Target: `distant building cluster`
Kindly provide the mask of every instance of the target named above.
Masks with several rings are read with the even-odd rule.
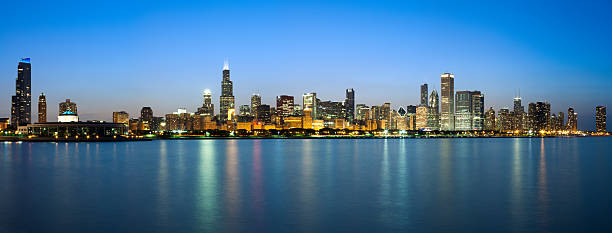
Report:
[[[155,133],[171,131],[195,131],[218,130],[230,131],[285,130],[295,129],[316,130],[329,129],[374,131],[378,130],[445,131],[490,131],[510,133],[569,132],[578,132],[578,114],[570,107],[567,112],[551,113],[550,103],[546,102],[529,103],[526,111],[520,96],[513,99],[513,109],[503,108],[496,112],[493,108],[485,109],[485,96],[480,90],[454,90],[455,76],[450,73],[443,73],[440,77],[441,87],[439,92],[434,88],[430,92],[428,83],[420,86],[420,99],[417,105],[402,106],[392,110],[391,103],[369,106],[356,102],[356,91],[351,88],[345,90],[345,97],[342,101],[322,100],[314,93],[305,93],[301,96],[282,95],[276,96],[276,103],[271,105],[262,103],[261,95],[253,94],[248,105],[236,106],[233,91],[234,84],[230,78],[229,64],[226,60],[222,70],[221,91],[219,98],[219,114],[215,114],[215,104],[210,90],[205,90],[202,95],[202,104],[194,113],[180,107],[176,112],[166,114],[162,117],[155,117],[152,107],[142,107],[139,118],[133,118],[125,111],[112,112],[114,126],[123,125],[129,132],[136,133],[140,132]],[[12,96],[11,119],[0,119],[0,131],[9,128],[16,129],[20,127],[25,131],[31,122],[31,65],[29,57],[19,61],[16,83],[16,94]],[[77,103],[67,100],[59,104],[57,123],[79,122]],[[46,94],[40,94],[38,101],[38,123],[37,127],[41,129],[54,122],[48,122]],[[606,106],[596,106],[596,132],[606,132]],[[115,131],[123,133],[127,131],[117,129],[108,133],[113,136]]]

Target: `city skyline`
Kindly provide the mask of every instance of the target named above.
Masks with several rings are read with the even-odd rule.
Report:
[[[46,21],[15,17],[21,10],[1,16],[6,23],[0,35],[0,45],[4,52],[0,57],[0,75],[3,79],[0,106],[0,117],[10,117],[10,96],[14,94],[15,63],[21,57],[32,57],[32,95],[46,94],[49,114],[55,111],[57,104],[68,98],[79,103],[81,120],[111,120],[113,111],[127,111],[133,117],[144,106],[151,106],[158,116],[183,107],[193,112],[201,106],[202,90],[211,89],[214,103],[219,103],[220,88],[219,75],[223,58],[229,58],[232,64],[232,77],[236,107],[250,103],[251,93],[261,94],[263,104],[274,105],[276,96],[287,95],[296,97],[296,103],[302,94],[314,92],[323,100],[341,101],[345,99],[345,89],[352,88],[356,91],[355,104],[378,105],[389,102],[394,110],[403,105],[419,105],[419,86],[426,82],[431,90],[441,91],[439,74],[447,72],[455,74],[455,90],[480,90],[486,96],[485,109],[493,106],[496,111],[503,107],[512,108],[512,100],[520,88],[524,104],[542,101],[551,102],[551,112],[565,112],[571,107],[579,113],[578,128],[588,130],[594,130],[595,106],[609,106],[612,98],[607,92],[612,86],[610,75],[610,45],[601,41],[610,31],[610,21],[602,16],[606,7],[600,5],[576,7],[565,3],[550,7],[542,5],[533,9],[543,10],[540,15],[520,13],[516,24],[502,21],[516,15],[497,11],[498,19],[488,23],[463,14],[461,10],[486,16],[488,11],[502,6],[486,4],[480,8],[469,9],[472,5],[461,6],[455,11],[456,3],[440,8],[426,4],[416,5],[393,3],[378,4],[366,2],[345,12],[346,19],[334,15],[334,7],[346,6],[322,3],[302,4],[302,11],[290,4],[261,3],[261,11],[272,14],[266,16],[237,8],[227,11],[223,3],[196,6],[192,9],[176,8],[168,15],[159,14],[161,6],[151,6],[109,18],[101,18],[101,12],[94,12],[90,18],[71,9],[58,10],[75,17],[67,19],[43,12],[50,6],[38,5],[31,10]],[[559,12],[571,13],[581,17],[567,28],[567,18],[555,16]],[[206,19],[220,17],[224,14],[231,15],[217,24],[206,23]],[[545,22],[519,29],[527,19]],[[180,36],[161,36],[163,30],[175,32]],[[451,20],[435,19],[439,15],[457,16]],[[307,16],[314,11],[322,14],[319,20]],[[445,32],[453,33],[452,38],[437,38]],[[172,19],[178,15],[185,15],[188,20]],[[167,23],[160,25],[153,23],[168,19]],[[244,26],[246,18],[254,21]],[[281,19],[289,19],[288,23],[279,23]],[[248,33],[248,38],[240,37],[241,33]],[[101,9],[112,8],[104,4]],[[202,30],[186,30],[194,27]]]

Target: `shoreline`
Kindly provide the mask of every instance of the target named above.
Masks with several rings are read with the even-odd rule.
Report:
[[[393,135],[391,136],[292,136],[288,137],[278,136],[277,137],[265,136],[260,137],[254,136],[217,137],[213,136],[204,137],[202,136],[186,136],[168,137],[136,138],[127,138],[123,137],[117,138],[110,138],[106,137],[100,138],[67,138],[37,137],[33,138],[6,136],[0,136],[0,142],[123,142],[144,141],[167,140],[232,140],[236,139],[243,140],[253,140],[264,139],[268,140],[289,139],[459,139],[498,138],[553,138],[586,137],[604,137],[608,135],[569,135],[553,136],[549,135],[545,136],[416,136],[412,135],[408,136],[403,136]]]

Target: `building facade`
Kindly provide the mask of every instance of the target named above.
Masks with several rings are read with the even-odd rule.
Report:
[[[228,115],[235,107],[235,99],[233,95],[233,83],[230,79],[230,71],[228,62],[226,61],[223,68],[222,75],[222,83],[221,87],[222,91],[220,98],[220,110],[219,119],[223,122],[229,119],[231,119],[234,117]]]
[[[319,115],[318,114],[318,110],[319,110],[317,98],[316,93],[304,93],[302,97],[303,100],[302,107],[303,110],[310,110],[311,117],[314,119],[318,119]]]
[[[75,102],[71,102],[71,100],[70,99],[66,99],[66,101],[59,104],[59,114],[61,114],[68,111],[74,113],[74,114],[78,114],[77,104]]]
[[[46,96],[43,94],[45,93],[41,93],[38,100],[38,122],[41,123],[47,122],[47,109]]]
[[[196,113],[197,114],[205,116],[210,116],[210,117],[214,116],[214,105],[212,102],[212,95],[211,91],[207,89],[203,93],[203,105],[199,108],[198,109]]]
[[[345,114],[345,119],[349,122],[353,123],[355,119],[355,93],[353,89],[349,88],[350,89],[346,89],[346,98],[344,102]]]
[[[567,130],[574,132],[578,131],[577,123],[578,121],[578,114],[574,111],[573,107],[568,109],[568,113]]]
[[[428,106],[428,84],[425,83],[420,86],[421,95],[420,96],[420,105],[423,106]]]
[[[16,80],[16,94],[12,97],[11,112],[11,125],[16,128],[18,126],[25,126],[31,122],[31,67],[30,58],[24,58],[19,62],[18,67],[18,74]]]
[[[595,127],[597,132],[607,132],[606,117],[606,107],[604,106],[597,106],[596,109],[596,127]]]
[[[449,73],[445,73],[441,75],[441,101],[440,105],[441,109],[440,117],[441,121],[441,130],[451,131],[455,130],[455,107],[454,98],[455,100],[454,91],[454,75]]]
[[[431,93],[428,104],[429,104],[428,110],[428,114],[427,127],[431,130],[440,130],[440,122],[439,97],[437,91],[434,89]],[[426,105],[421,105],[424,106],[428,106]]]
[[[129,115],[127,112],[123,111],[118,111],[120,112],[113,112],[113,123],[116,123],[129,124]]]

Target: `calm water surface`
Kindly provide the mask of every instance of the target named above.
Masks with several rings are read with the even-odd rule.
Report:
[[[592,138],[424,139],[296,140],[191,140],[103,143],[0,143],[0,232],[409,232],[612,232],[612,154],[609,147],[612,138]]]

